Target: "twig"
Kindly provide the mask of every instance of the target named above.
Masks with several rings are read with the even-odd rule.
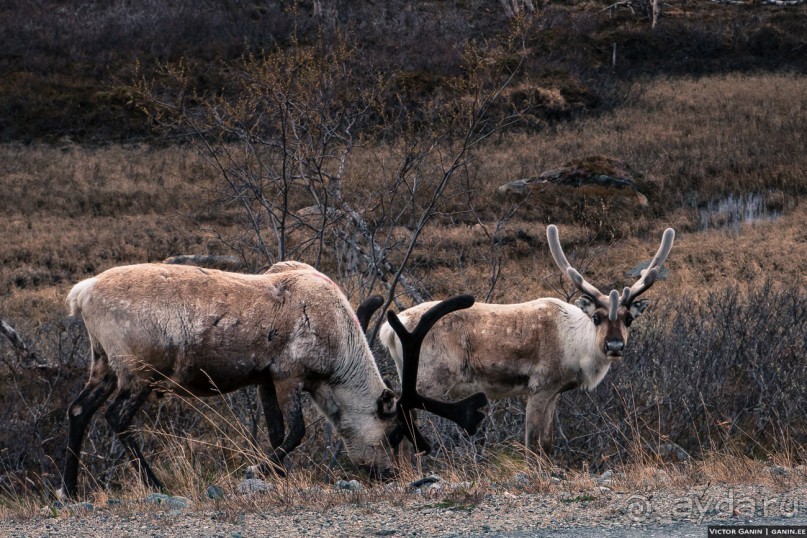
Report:
[[[9,341],[14,349],[20,360],[21,365],[25,368],[37,367],[38,368],[47,368],[48,364],[34,351],[30,350],[24,341],[13,327],[0,316],[0,331]]]

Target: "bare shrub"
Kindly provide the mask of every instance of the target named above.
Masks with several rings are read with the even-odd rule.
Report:
[[[609,458],[624,459],[631,456],[631,447],[638,447],[657,455],[659,446],[668,441],[676,443],[694,455],[715,450],[734,449],[745,455],[759,457],[796,448],[803,459],[807,442],[807,409],[802,395],[807,381],[801,365],[807,353],[807,295],[802,287],[791,288],[766,282],[743,292],[731,287],[666,300],[655,308],[652,317],[636,325],[626,359],[603,389],[589,394],[574,394],[561,409],[566,438],[560,448],[564,458],[580,458],[602,462]]]

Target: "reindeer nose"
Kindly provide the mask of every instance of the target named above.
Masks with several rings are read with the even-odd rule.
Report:
[[[608,340],[605,346],[607,354],[621,355],[624,349],[624,341],[620,340]]]

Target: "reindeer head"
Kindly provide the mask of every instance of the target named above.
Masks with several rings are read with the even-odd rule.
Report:
[[[470,434],[474,433],[485,414],[479,410],[489,402],[484,393],[478,393],[457,402],[444,402],[428,398],[418,393],[416,389],[420,350],[424,339],[428,332],[440,318],[454,311],[472,306],[475,300],[471,295],[457,296],[437,304],[424,314],[415,328],[411,333],[404,327],[394,312],[388,312],[388,321],[399,337],[403,348],[402,387],[400,396],[396,399],[393,392],[389,388],[385,389],[377,401],[377,417],[382,421],[386,445],[391,448],[397,447],[405,437],[409,439],[418,451],[430,452],[430,444],[419,431],[413,419],[412,411],[418,409],[427,411],[455,422]],[[366,329],[369,316],[382,303],[377,298],[371,297],[360,307],[357,313],[362,327]],[[365,449],[369,451],[375,471],[386,472],[389,467],[388,460],[383,453],[379,453],[372,444],[368,446],[365,438]]]
[[[556,263],[583,295],[575,304],[587,314],[595,326],[597,346],[611,361],[621,360],[627,340],[629,328],[633,320],[642,314],[649,304],[648,299],[637,300],[638,297],[653,285],[658,277],[660,268],[666,259],[672,247],[675,233],[671,228],[666,229],[663,235],[661,245],[656,254],[637,282],[629,288],[625,287],[621,295],[615,288],[607,296],[585,280],[579,272],[570,265],[561,247],[557,227],[551,224],[547,229],[547,236],[552,256]]]

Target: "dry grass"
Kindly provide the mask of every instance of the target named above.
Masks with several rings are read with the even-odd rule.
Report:
[[[646,209],[624,199],[601,200],[558,188],[535,192],[505,228],[503,251],[513,264],[502,271],[504,280],[498,301],[515,300],[515,290],[531,295],[551,289],[535,277],[552,270],[543,249],[543,226],[549,222],[561,223],[562,239],[583,244],[594,230],[598,238],[623,238],[606,256],[632,266],[653,248],[662,228],[672,224],[679,232],[678,244],[670,261],[675,287],[685,289],[702,285],[747,281],[749,275],[767,275],[782,281],[804,275],[805,263],[798,224],[804,213],[797,200],[807,189],[803,148],[807,145],[803,124],[807,123],[807,78],[798,76],[768,74],[753,76],[728,75],[698,79],[661,79],[630,88],[624,106],[599,117],[578,120],[544,133],[505,135],[476,151],[468,169],[468,180],[456,183],[445,207],[446,217],[424,237],[419,258],[428,261],[426,284],[435,296],[461,291],[440,276],[440,266],[469,273],[466,282],[479,293],[492,255],[491,240],[467,211],[472,206],[490,232],[505,203],[491,196],[501,183],[534,175],[575,158],[604,153],[625,160],[643,174],[651,205]],[[238,232],[226,216],[209,204],[216,178],[197,155],[187,148],[151,149],[139,146],[90,148],[69,145],[61,147],[2,146],[0,152],[1,207],[7,218],[0,225],[0,288],[6,295],[5,314],[45,317],[56,303],[26,304],[26,297],[54,288],[60,296],[78,279],[119,264],[158,260],[180,253],[220,253],[228,250],[216,235],[231,236]],[[683,235],[698,230],[700,208],[727,193],[778,192],[777,204],[787,215],[777,222],[747,226],[737,235],[713,232]],[[395,153],[383,148],[366,148],[357,154],[346,177],[351,196],[368,204],[366,186],[379,184],[379,172],[395,161]],[[617,274],[605,275],[606,282],[620,280]],[[530,241],[514,237],[520,229]]]
[[[563,293],[544,243],[545,224],[556,221],[573,262],[587,265],[586,277],[604,289],[627,283],[624,272],[653,254],[664,226],[680,231],[667,265],[670,276],[648,295],[666,299],[646,322],[650,331],[672,300],[690,293],[696,302],[706,289],[738,284],[739,297],[767,281],[803,292],[807,277],[805,178],[807,76],[763,75],[656,80],[627,89],[624,106],[596,118],[580,119],[547,132],[503,135],[480,148],[438,216],[422,236],[412,271],[436,298],[462,292],[484,297],[490,291],[493,266],[502,263],[491,298],[495,302],[513,302]],[[0,206],[6,218],[0,221],[0,287],[3,316],[14,322],[39,350],[63,366],[53,377],[8,369],[15,359],[4,343],[0,382],[7,389],[0,397],[13,439],[4,439],[0,460],[0,518],[38,511],[44,484],[57,482],[64,437],[64,408],[82,382],[86,349],[79,325],[64,322],[62,299],[75,281],[116,265],[158,260],[182,253],[227,253],[225,239],[240,231],[229,218],[231,209],[216,211],[209,203],[216,178],[189,148],[8,146],[0,146]],[[202,421],[189,405],[165,401],[150,404],[145,425],[158,468],[175,493],[201,499],[208,482],[230,487],[240,479],[244,466],[259,460],[266,444],[254,397],[233,395],[215,405],[218,413],[237,409],[237,419]],[[492,194],[499,185],[592,154],[614,155],[641,171],[651,204],[645,209],[623,199],[600,200],[567,190],[547,189],[533,194],[498,234],[493,234],[497,217],[507,209]],[[489,462],[467,465],[475,453],[472,445],[442,428],[445,440],[434,461],[403,461],[402,480],[412,480],[433,469],[454,482],[471,482],[475,492],[520,471],[542,476],[559,469],[546,461],[536,466],[513,445],[521,439],[518,404],[502,403],[496,438],[488,447]],[[331,496],[311,493],[324,476],[357,476],[348,464],[334,472],[325,470],[320,419],[309,413],[310,435],[292,459],[291,478],[277,483],[272,498],[279,505],[334,502]],[[776,192],[782,216],[775,220],[744,223],[736,229],[698,231],[702,206],[727,193]],[[735,453],[705,450],[698,462],[686,467],[664,467],[675,485],[703,480],[752,481],[763,475],[762,464],[740,449]],[[134,498],[142,493],[132,482],[132,473],[119,452],[109,461],[114,448],[102,420],[96,420],[86,462],[97,478],[92,495],[103,496],[110,487]],[[370,205],[382,162],[395,154],[388,147],[358,149],[346,186],[350,198]],[[630,486],[642,484],[659,466],[655,455],[638,444],[625,450],[633,455],[618,462],[590,462],[576,475],[581,460],[559,470],[579,481],[591,480],[589,470],[607,465],[622,466]],[[800,440],[785,437],[767,457],[788,466],[804,460]],[[793,351],[796,362],[805,360],[801,348]],[[791,425],[792,431],[804,432],[802,423]],[[657,430],[655,443],[666,434]],[[239,498],[227,502],[258,502]]]

